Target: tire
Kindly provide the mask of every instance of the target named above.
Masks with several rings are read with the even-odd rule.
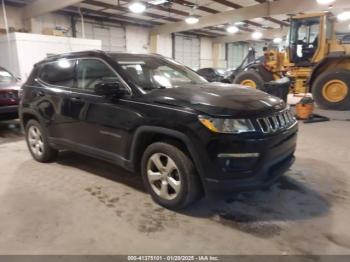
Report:
[[[28,148],[32,156],[35,160],[39,162],[46,163],[54,161],[57,157],[58,151],[50,146],[48,142],[46,131],[42,128],[39,122],[35,120],[29,120],[25,128],[25,135]]]
[[[312,91],[313,97],[316,103],[322,108],[336,110],[350,110],[350,70],[341,69],[337,69],[331,71],[325,72],[318,76],[312,86]]]
[[[261,90],[264,88],[265,81],[264,80],[262,76],[257,72],[253,70],[246,70],[248,71],[244,71],[238,74],[234,80],[235,85],[236,84],[245,85],[249,87],[255,88]],[[245,82],[250,82],[255,84],[252,85],[246,85]]]
[[[193,163],[191,159],[181,150],[175,146],[164,142],[156,142],[147,147],[143,155],[141,169],[142,167],[142,176],[145,186],[155,202],[169,209],[178,210],[184,208],[200,198],[202,191],[200,181]],[[169,182],[170,177],[179,184],[177,193]],[[162,162],[159,164],[162,168],[165,167],[163,173],[159,171],[160,169],[154,164],[158,158]],[[150,170],[153,174],[154,179],[152,183],[148,173]],[[161,189],[166,188],[165,193],[166,197],[162,196]],[[170,168],[166,170],[166,166],[173,167],[174,163],[177,170]]]

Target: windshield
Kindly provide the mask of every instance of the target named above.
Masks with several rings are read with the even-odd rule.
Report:
[[[9,72],[2,68],[0,68],[0,84],[5,83],[11,83],[15,82],[15,79]]]
[[[207,81],[196,73],[188,68],[170,59],[158,57],[138,57],[132,56],[128,57],[124,56],[122,57],[112,56],[115,60],[125,71],[133,81],[136,84],[146,91],[157,89],[174,88],[180,87],[187,84],[200,84],[207,83]]]

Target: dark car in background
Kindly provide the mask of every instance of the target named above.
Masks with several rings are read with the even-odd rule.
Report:
[[[223,69],[207,68],[197,69],[197,73],[203,77],[208,81],[211,82],[215,82],[232,83],[230,76],[232,74],[229,74]]]
[[[19,87],[18,79],[5,69],[0,66],[0,120],[9,120],[18,118],[19,95],[20,85]]]
[[[23,86],[20,109],[20,118],[25,131],[28,148],[34,159],[40,162],[54,161],[59,150],[71,150],[109,161],[132,171],[141,173],[146,187],[156,202],[166,207],[176,209],[184,207],[199,198],[203,192],[207,194],[219,194],[240,190],[248,190],[268,186],[293,164],[298,127],[297,121],[284,101],[261,91],[240,86],[220,83],[209,83],[192,70],[172,60],[159,55],[123,54],[108,54],[101,51],[88,51],[55,56],[36,64],[31,75]]]

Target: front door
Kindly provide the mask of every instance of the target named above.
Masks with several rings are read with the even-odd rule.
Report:
[[[120,82],[120,79],[114,70],[102,60],[90,58],[92,59],[78,59],[76,70],[77,78],[76,85],[71,94],[70,109],[70,113],[74,123],[69,130],[72,141],[81,149],[93,153],[97,153],[112,160],[119,157],[123,157],[122,149],[127,132],[127,127],[126,123],[130,113],[122,101],[114,100],[109,97],[100,96],[95,94],[94,89],[96,84],[107,81],[116,82]]]

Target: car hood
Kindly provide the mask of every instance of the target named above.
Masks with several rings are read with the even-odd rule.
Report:
[[[247,88],[239,85],[212,83],[196,85],[185,85],[177,88],[153,90],[143,97],[149,102],[186,108],[190,108],[205,114],[213,116],[249,117],[266,114],[282,110],[286,105],[284,101],[261,91],[250,88]]]

